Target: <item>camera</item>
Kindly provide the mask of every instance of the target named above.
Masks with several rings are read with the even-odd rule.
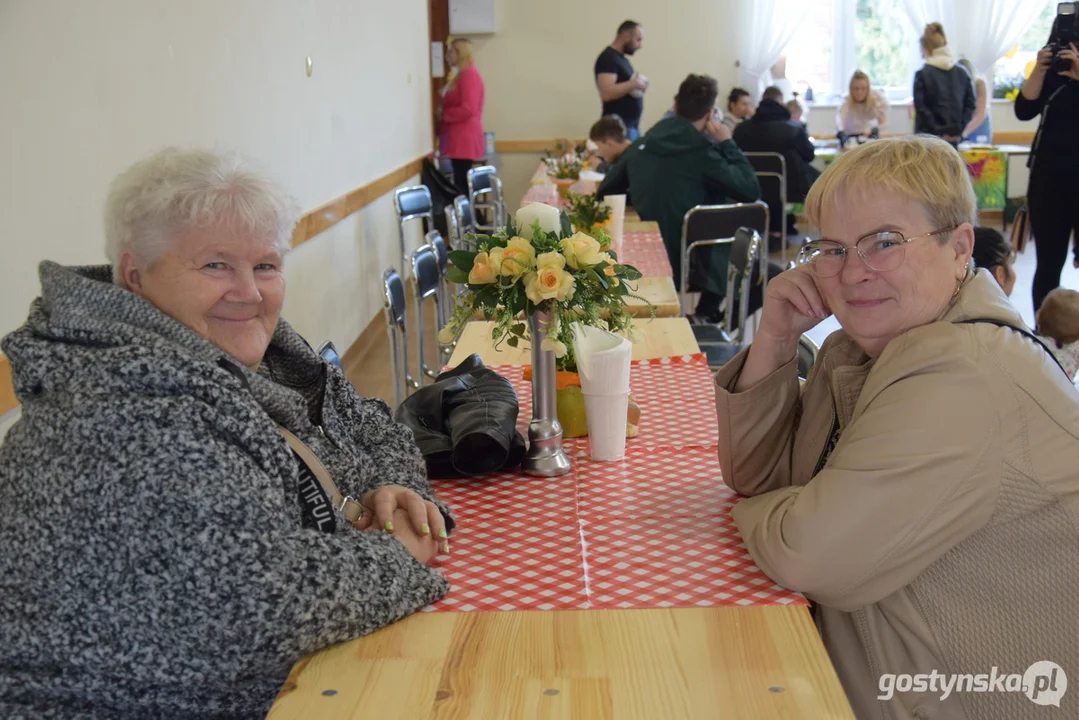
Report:
[[[1052,49],[1054,57],[1052,71],[1056,73],[1072,70],[1072,62],[1059,56],[1061,51],[1068,48],[1073,43],[1079,45],[1079,26],[1076,22],[1076,2],[1062,2],[1057,5],[1057,15],[1053,24],[1047,48]]]

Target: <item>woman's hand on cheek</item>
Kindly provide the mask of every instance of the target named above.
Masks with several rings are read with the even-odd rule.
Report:
[[[758,334],[764,335],[781,342],[796,342],[801,335],[814,327],[832,314],[819,289],[815,278],[809,267],[804,265],[782,273],[768,283]]]

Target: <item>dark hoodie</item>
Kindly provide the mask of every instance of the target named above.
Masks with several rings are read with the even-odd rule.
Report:
[[[754,201],[760,197],[760,189],[753,169],[733,141],[714,143],[684,118],[675,116],[660,121],[642,138],[631,145],[606,176],[597,192],[599,197],[612,194],[631,193],[634,208],[642,219],[658,222],[672,267],[676,286],[681,286],[681,237],[683,218],[688,210],[698,205]],[[725,295],[728,248],[718,245],[711,254],[708,266],[706,291]]]
[[[744,152],[774,152],[784,155],[787,174],[787,202],[804,202],[810,186],[821,173],[810,165],[815,156],[815,150],[804,125],[792,120],[790,112],[781,104],[769,98],[761,101],[754,115],[736,127],[733,139]]]

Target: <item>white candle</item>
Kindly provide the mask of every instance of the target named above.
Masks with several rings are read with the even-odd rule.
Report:
[[[531,239],[533,222],[538,221],[541,229],[546,232],[560,233],[561,228],[560,213],[559,209],[543,203],[530,203],[521,207],[516,214],[515,219],[518,232],[521,236]]]

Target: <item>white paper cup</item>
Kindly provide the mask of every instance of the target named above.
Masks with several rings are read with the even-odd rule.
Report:
[[[591,448],[591,459],[597,461],[621,461],[625,455],[629,392],[613,395],[594,395],[584,394],[585,407]]]
[[[622,194],[620,195],[609,195],[605,197],[605,201],[612,211],[611,215],[612,219],[608,232],[612,239],[612,248],[617,253],[621,252],[624,225],[626,201],[626,195]]]

